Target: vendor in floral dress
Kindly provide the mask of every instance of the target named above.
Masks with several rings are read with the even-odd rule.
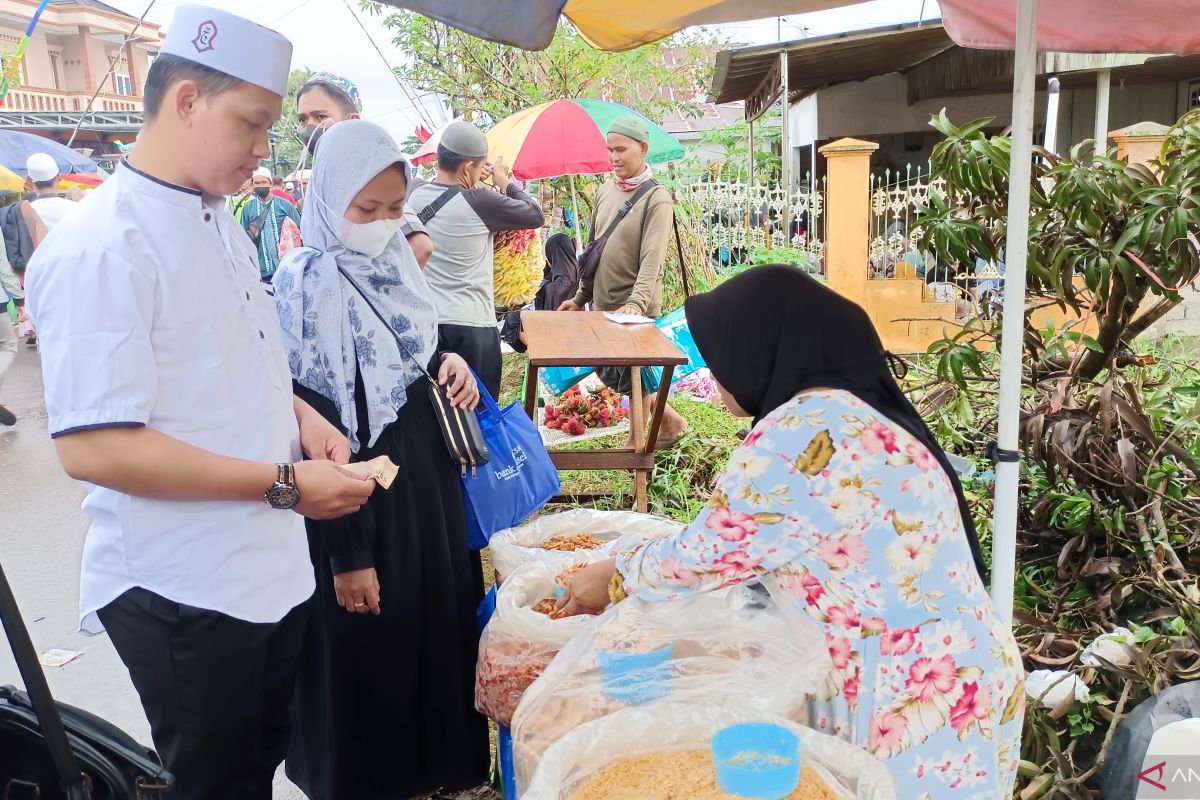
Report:
[[[1015,777],[1024,704],[1023,671],[1012,632],[995,614],[980,576],[982,568],[978,542],[960,486],[941,449],[891,375],[879,338],[863,310],[793,267],[769,266],[752,269],[686,304],[688,325],[731,413],[757,418],[752,434],[732,456],[707,507],[690,526],[672,538],[648,543],[577,573],[562,603],[570,614],[594,610],[626,595],[666,602],[757,578],[776,583],[822,626],[835,667],[810,710],[811,726],[856,743],[886,763],[904,800],[1007,798]]]

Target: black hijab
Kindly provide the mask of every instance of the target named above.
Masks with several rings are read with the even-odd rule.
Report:
[[[535,309],[555,311],[564,301],[575,297],[578,291],[580,277],[574,241],[566,235],[559,233],[551,236],[547,239],[544,246],[545,265],[543,283],[535,301]]]
[[[707,293],[689,298],[685,311],[689,328],[700,353],[716,379],[757,422],[808,388],[827,387],[850,392],[912,435],[929,449],[950,479],[956,493],[973,558],[981,576],[986,574],[976,530],[957,474],[916,409],[911,404],[892,375],[882,343],[864,309],[792,266],[770,265],[749,269]]]

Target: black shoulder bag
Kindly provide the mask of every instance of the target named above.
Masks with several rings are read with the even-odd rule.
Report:
[[[463,191],[462,186],[456,185],[447,188],[431,203],[422,209],[417,215],[419,220],[422,225],[427,225],[447,203]]]
[[[473,475],[478,467],[487,463],[490,456],[476,414],[465,409],[454,407],[435,377],[414,357],[386,319],[366,296],[354,280],[339,266],[339,272],[393,336],[402,353],[419,368],[429,381],[429,397],[451,457],[459,464],[464,478],[469,467]]]
[[[642,197],[659,185],[655,181],[650,180],[636,191],[630,199],[620,209],[616,217],[600,237],[596,239],[594,229],[588,244],[579,256],[578,261],[581,280],[589,280],[593,279],[598,269],[606,243],[621,222],[629,213]]]
[[[9,800],[90,800],[93,796],[114,800],[156,800],[167,797],[174,781],[152,750],[143,747],[115,726],[81,709],[54,701],[8,582],[0,568],[0,619],[28,692],[9,686],[0,687],[0,797]]]
[[[264,205],[264,209],[247,227],[247,232],[251,240],[256,247],[259,245],[263,228],[268,214],[272,208],[272,200],[268,200]]]

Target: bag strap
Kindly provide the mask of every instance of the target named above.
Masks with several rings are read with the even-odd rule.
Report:
[[[630,199],[626,201],[601,238],[607,238],[612,234],[620,223],[629,213],[639,200],[650,191],[658,186],[657,182],[651,179],[638,189]],[[590,241],[595,241],[594,234]]]
[[[7,579],[0,567],[0,618],[40,726],[45,744],[65,792],[69,800],[88,800],[91,796],[83,774],[71,748],[62,718],[52,696],[44,674],[37,659],[37,655]]]
[[[442,390],[437,380],[411,353],[391,326],[354,280],[347,273],[339,264],[338,269],[342,276],[356,291],[374,314],[392,335],[400,349],[421,371],[428,379],[432,387],[441,394]],[[498,417],[501,411],[480,378],[472,371],[480,393],[481,402]]]
[[[408,349],[399,336],[385,318],[357,284],[349,275],[344,268],[339,265],[338,270],[342,276],[358,294],[377,318],[392,335],[403,354],[407,356],[409,360],[413,362],[429,380],[433,386],[438,387],[437,381],[424,364],[420,364]]]
[[[427,225],[447,203],[463,191],[463,187],[459,185],[455,185],[445,189],[433,202],[423,208],[418,214],[418,219],[422,225]]]
[[[267,216],[271,209],[271,203],[274,198],[268,198],[267,202],[263,203],[264,207],[262,211],[250,224],[253,226],[258,226],[260,231],[265,222]]]

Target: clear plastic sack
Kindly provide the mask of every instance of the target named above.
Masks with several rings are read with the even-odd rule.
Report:
[[[717,704],[663,703],[647,707],[631,707],[581,725],[563,736],[543,754],[525,790],[519,794],[521,800],[568,800],[591,776],[622,758],[642,754],[708,750],[713,736],[726,726],[747,722],[767,722],[782,726],[796,734],[801,742],[804,766],[812,770],[840,800],[896,800],[894,780],[883,764],[858,747],[777,716]],[[613,794],[613,800],[628,800],[627,796]],[[637,800],[658,800],[662,798],[642,796]]]
[[[589,563],[606,558],[623,549],[630,549],[643,541],[665,538],[681,530],[684,525],[669,519],[630,511],[598,511],[587,509],[578,509],[539,518],[525,525],[497,532],[489,542],[493,565],[500,582],[521,564],[533,561],[558,569],[571,564]],[[556,537],[571,537],[586,533],[602,544],[595,549],[547,550],[541,546]]]
[[[649,710],[660,704],[720,704],[749,712],[780,716],[799,722],[806,721],[806,698],[819,690],[832,666],[822,631],[787,600],[777,601],[762,583],[754,582],[671,602],[647,602],[631,597],[609,608],[601,617],[588,618],[587,627],[572,638],[525,694],[512,721],[517,789],[527,786],[540,759],[553,744],[578,727],[634,706]]]
[[[546,564],[531,562],[518,567],[497,590],[495,611],[481,635],[476,678],[476,709],[505,726],[510,725],[513,714],[523,694],[573,636],[586,629],[592,617],[580,616],[555,619],[534,609],[540,601],[555,599],[556,571]]]

